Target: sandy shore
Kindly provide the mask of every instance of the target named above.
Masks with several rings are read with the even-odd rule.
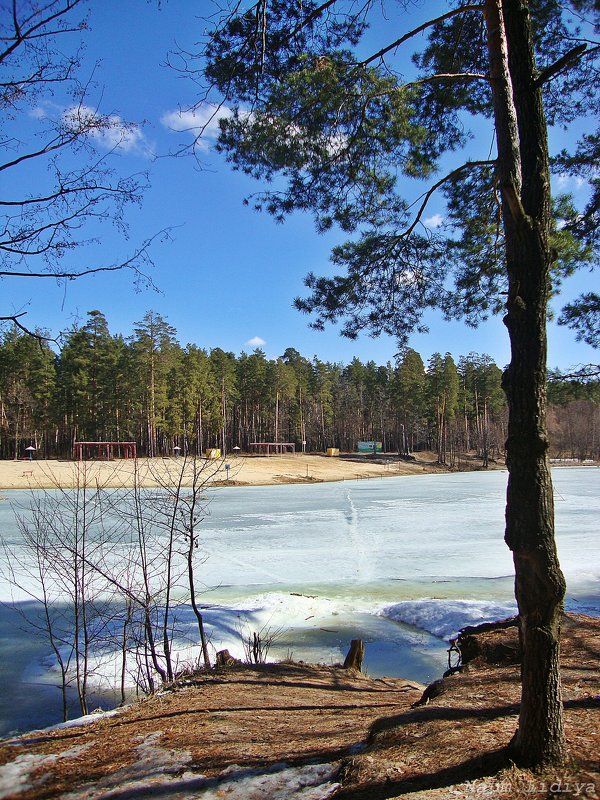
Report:
[[[436,464],[434,454],[421,454],[413,461],[400,460],[395,456],[377,458],[356,456],[327,457],[323,455],[304,454],[263,456],[237,456],[217,461],[200,460],[198,465],[202,470],[202,482],[215,485],[265,485],[367,479],[445,471]],[[183,476],[182,485],[190,485],[193,465],[182,458],[158,459],[150,459],[76,462],[64,460],[0,461],[0,489],[18,489],[62,487],[66,488],[81,485],[117,488],[134,486],[136,472],[140,486],[151,487],[172,484]]]

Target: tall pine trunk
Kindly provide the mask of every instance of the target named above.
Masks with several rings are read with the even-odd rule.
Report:
[[[547,133],[540,88],[537,84],[527,4],[519,0],[487,0],[485,5],[493,99],[498,145],[498,173],[501,192],[509,284],[505,322],[510,335],[511,361],[503,380],[509,408],[507,451],[508,479],[505,540],[512,552],[515,566],[515,594],[518,604],[523,655],[521,704],[518,730],[513,740],[514,757],[522,764],[534,766],[562,761],[565,754],[559,662],[559,640],[565,584],[558,561],[554,537],[553,493],[549,467],[546,425],[546,320],[552,258],[548,242],[551,210]]]

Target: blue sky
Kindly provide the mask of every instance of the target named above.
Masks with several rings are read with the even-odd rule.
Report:
[[[207,137],[202,169],[191,159],[165,157],[180,144],[189,142],[190,133],[173,131],[178,110],[195,101],[195,87],[164,66],[168,51],[178,46],[193,48],[205,25],[198,15],[211,13],[209,0],[166,0],[160,4],[143,0],[91,0],[89,17],[90,29],[83,37],[87,51],[84,69],[94,81],[89,100],[102,111],[139,124],[117,155],[118,170],[125,174],[148,170],[151,184],[141,207],[129,210],[130,237],[127,241],[106,227],[100,245],[80,249],[67,257],[72,268],[127,258],[137,244],[163,228],[172,228],[169,241],[153,244],[152,253],[155,264],[150,276],[161,292],[146,290],[135,293],[129,273],[83,278],[60,287],[52,282],[12,279],[3,286],[3,314],[27,310],[29,322],[58,332],[96,307],[106,314],[112,332],[128,335],[149,308],[158,311],[176,328],[181,344],[192,342],[206,348],[220,347],[238,353],[260,345],[269,357],[278,357],[289,346],[306,356],[347,363],[354,356],[382,364],[392,359],[398,347],[391,338],[344,340],[332,326],[322,333],[310,330],[307,318],[292,308],[293,297],[303,294],[303,278],[308,271],[327,273],[330,248],[345,237],[334,231],[323,236],[316,233],[309,216],[295,215],[282,225],[242,204],[245,196],[261,187],[255,182],[233,171],[210,149],[211,139]],[[509,361],[508,336],[498,317],[473,330],[429,315],[430,334],[413,335],[409,343],[427,359],[434,351],[451,352],[456,358],[471,351],[490,354],[501,367]],[[549,365],[563,368],[595,360],[592,349],[575,341],[571,331],[549,324]],[[568,300],[591,284],[587,273],[570,281],[563,296]],[[443,209],[434,203],[427,215],[433,225]],[[488,133],[477,143],[489,150]],[[572,185],[569,189],[583,193],[586,188]]]

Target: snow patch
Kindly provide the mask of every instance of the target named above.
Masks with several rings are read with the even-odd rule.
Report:
[[[14,797],[18,794],[37,787],[45,782],[47,776],[41,775],[32,780],[31,773],[44,767],[48,767],[60,759],[75,757],[80,755],[92,745],[87,744],[74,747],[58,754],[42,755],[27,753],[18,756],[15,760],[0,767],[0,799]]]
[[[337,767],[330,764],[320,764],[289,768],[286,764],[278,764],[262,770],[244,768],[233,764],[213,779],[187,769],[191,760],[189,751],[168,750],[156,744],[162,733],[155,732],[145,737],[135,749],[138,757],[134,763],[115,772],[90,785],[84,786],[63,796],[63,800],[101,800],[167,796],[172,800],[218,800],[225,797],[229,800],[327,800],[340,785],[334,781]]]
[[[135,748],[137,757],[134,763],[107,775],[95,782],[93,786],[84,786],[73,792],[64,795],[62,800],[94,800],[118,797],[123,800],[127,797],[149,797],[163,792],[164,787],[182,780],[179,776],[192,759],[189,751],[168,749],[159,746],[156,742],[163,735],[159,730],[144,737],[138,737],[139,744]],[[180,795],[177,789],[169,794],[170,799],[189,797],[189,793]]]
[[[415,626],[443,639],[448,639],[454,637],[458,631],[468,625],[475,625],[487,622],[491,622],[513,616],[517,613],[516,603],[501,603],[478,600],[456,600],[424,599],[402,601],[396,604],[384,607],[379,613],[383,616],[399,622]]]
[[[340,785],[333,781],[338,768],[330,764],[309,765],[298,767],[289,767],[285,764],[278,764],[266,770],[253,770],[241,769],[234,764],[222,773],[222,778],[213,786],[197,794],[198,800],[216,800],[223,797],[234,800],[327,800]]]
[[[116,715],[122,711],[122,708],[119,708],[106,711],[98,710],[84,716],[63,722],[50,727],[48,730],[61,729],[65,729],[85,726],[90,725],[96,722],[100,719],[105,719]]]

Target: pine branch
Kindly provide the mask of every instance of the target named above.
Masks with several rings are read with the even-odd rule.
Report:
[[[553,64],[541,71],[534,84],[539,87],[553,78],[558,73],[568,68],[586,52],[588,45],[584,43],[572,49],[565,54]]]
[[[600,365],[588,364],[576,367],[572,372],[562,372],[558,370],[549,371],[548,380],[551,383],[555,382],[559,383],[566,380],[579,381],[594,381],[600,379]]]

